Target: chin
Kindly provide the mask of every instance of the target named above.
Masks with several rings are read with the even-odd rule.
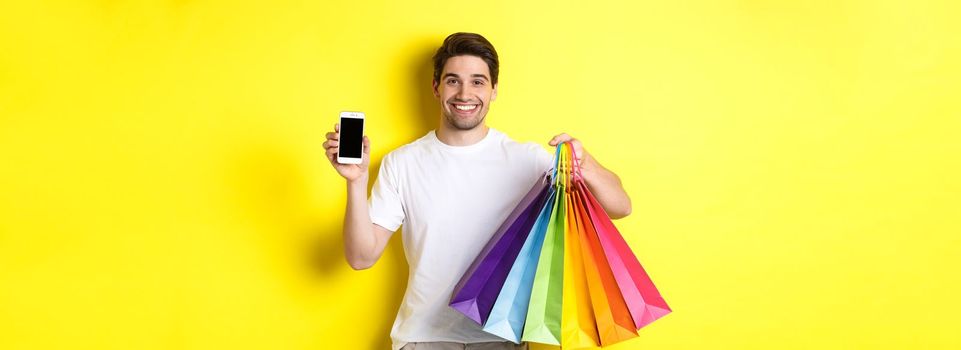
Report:
[[[455,117],[450,116],[446,116],[446,117],[449,124],[455,128],[459,130],[472,130],[483,124],[484,117],[480,117],[475,120],[459,120]]]

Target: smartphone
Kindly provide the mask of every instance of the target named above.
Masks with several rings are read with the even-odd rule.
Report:
[[[339,147],[337,158],[338,163],[343,164],[361,164],[363,155],[363,141],[365,118],[364,112],[353,112],[345,111],[340,113]]]

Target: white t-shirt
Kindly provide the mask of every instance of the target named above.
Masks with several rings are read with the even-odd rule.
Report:
[[[515,142],[499,131],[491,129],[481,141],[469,146],[452,146],[442,143],[433,131],[413,142],[390,152],[383,160],[369,201],[371,221],[393,232],[403,225],[402,237],[405,254],[410,268],[407,289],[391,331],[394,350],[410,342],[443,341],[469,343],[506,340],[484,332],[480,326],[448,305],[453,289],[471,263],[500,225],[529,190],[551,165],[553,155],[537,144]]]

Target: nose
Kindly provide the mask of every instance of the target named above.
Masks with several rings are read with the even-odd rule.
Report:
[[[458,86],[456,92],[454,96],[455,100],[462,101],[469,101],[470,99],[467,93],[467,89],[466,89],[462,86]]]

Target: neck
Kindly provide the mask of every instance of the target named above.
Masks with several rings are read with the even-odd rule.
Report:
[[[443,120],[435,133],[438,139],[443,143],[450,146],[467,146],[472,145],[480,141],[486,137],[490,128],[483,123],[472,129],[468,130],[461,130],[447,124],[447,122]]]

